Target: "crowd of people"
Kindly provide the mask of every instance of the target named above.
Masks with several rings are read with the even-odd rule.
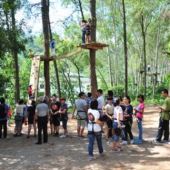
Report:
[[[107,145],[111,142],[113,143],[112,150],[114,152],[120,152],[122,148],[122,145],[133,144],[141,144],[143,141],[143,130],[142,123],[144,112],[145,107],[144,100],[144,96],[141,94],[137,96],[139,106],[132,108],[130,96],[124,96],[123,100],[121,96],[113,97],[113,91],[109,90],[104,99],[103,95],[103,91],[99,88],[97,91],[97,99],[93,99],[91,93],[85,94],[84,92],[80,92],[78,98],[75,102],[71,117],[77,119],[77,138],[79,139],[84,138],[84,130],[87,126],[88,135],[89,139],[88,151],[89,155],[89,160],[96,159],[93,153],[93,149],[95,138],[97,141],[100,156],[104,155],[104,152],[102,144],[102,134],[105,133],[105,138]],[[22,135],[22,128],[23,124],[28,125],[28,129],[27,138],[30,138],[31,130],[33,126],[34,132],[34,137],[37,137],[37,125],[38,127],[38,138],[36,144],[48,143],[48,135],[47,130],[49,121],[51,135],[62,138],[66,138],[69,134],[67,129],[68,115],[68,108],[66,102],[66,98],[61,98],[57,102],[57,96],[53,94],[50,101],[43,97],[42,96],[38,98],[38,104],[34,99],[30,98],[27,103],[24,103],[24,100],[19,100],[15,108],[14,112],[15,122],[14,133],[14,137],[18,137]],[[168,95],[168,89],[162,90],[162,95],[165,99],[163,105],[159,107],[161,111],[159,122],[158,134],[155,140],[152,141],[152,143],[157,143],[161,142],[168,143],[169,141],[170,99]],[[5,99],[1,97],[0,114],[0,139],[7,137],[7,125],[10,126],[10,122],[12,111],[10,107],[5,103]],[[133,117],[135,117],[137,122],[139,133],[138,137],[135,140],[132,131]],[[63,132],[61,136],[59,132],[61,121],[62,122]],[[163,142],[161,140],[164,133]],[[42,130],[43,132],[43,139],[42,136]]]

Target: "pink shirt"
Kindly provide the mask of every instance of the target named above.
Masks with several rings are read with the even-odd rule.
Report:
[[[141,110],[145,108],[145,104],[144,103],[140,103],[137,107],[137,110]],[[136,115],[136,117],[142,119],[143,118],[143,114],[139,112],[137,112]]]

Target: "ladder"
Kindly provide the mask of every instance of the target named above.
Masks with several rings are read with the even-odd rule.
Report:
[[[37,99],[38,91],[39,78],[40,64],[40,56],[35,56],[37,57],[33,57],[32,60],[31,72],[30,77],[30,85],[32,85],[33,92],[35,97],[35,101]]]

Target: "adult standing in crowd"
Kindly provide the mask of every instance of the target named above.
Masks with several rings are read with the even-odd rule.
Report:
[[[97,97],[98,105],[98,110],[101,111],[102,111],[103,105],[104,107],[104,102],[103,93],[102,89],[98,89],[97,92],[98,99]]]
[[[89,92],[88,91],[86,100],[87,104],[87,108],[89,109],[90,108],[90,104],[92,100],[92,93]]]
[[[124,104],[126,107],[124,114],[124,120],[123,122],[125,126],[124,130],[125,134],[125,136],[122,142],[121,141],[121,145],[127,145],[128,141],[127,143],[128,137],[128,133],[130,138],[130,143],[133,144],[134,142],[133,135],[131,130],[133,121],[133,116],[132,118],[133,114],[133,108],[131,104],[130,105],[131,101],[131,100],[129,96],[125,96],[124,99]]]
[[[103,110],[102,110],[104,106],[104,102],[103,93],[102,89],[98,89],[97,92],[98,99],[97,97],[98,104],[98,108],[100,115],[103,115]],[[103,133],[104,133],[103,126],[101,126],[102,132]],[[103,125],[104,125],[104,124],[103,123]]]
[[[15,132],[14,136],[17,137],[17,136],[21,136],[21,129],[23,120],[23,116],[24,106],[25,108],[24,100],[20,99],[22,100],[19,100],[18,104],[16,105],[15,118]]]
[[[34,124],[35,122],[35,121],[38,117],[37,123],[38,121],[38,142],[35,144],[42,144],[42,129],[43,131],[43,142],[46,143],[48,142],[47,126],[47,125],[49,117],[49,110],[48,105],[43,102],[44,101],[44,97],[42,95],[40,98],[39,96],[39,101],[40,103],[36,106],[35,113]]]
[[[90,106],[92,99],[92,93],[89,92],[88,91],[86,100],[87,104],[87,109],[91,108],[90,107]],[[87,125],[89,121],[88,120],[88,115],[86,119]]]
[[[121,101],[120,98],[116,98],[114,104],[115,108],[114,109],[114,120],[113,125],[116,132],[116,128],[117,128],[121,129],[123,118],[123,111],[120,105],[121,105]],[[120,144],[121,140],[121,139],[124,135],[123,130],[120,136],[119,136],[115,133],[113,140],[113,152],[120,152],[121,148]]]
[[[75,101],[75,103],[72,114],[72,118],[74,118],[74,114],[76,109],[77,111],[77,116],[76,114],[77,122],[77,138],[82,138],[84,137],[83,134],[86,120],[87,116],[87,102],[85,100],[85,94],[84,92],[80,92],[79,95],[79,99]]]
[[[61,105],[59,111],[57,111],[57,114],[61,115],[60,116],[60,121],[62,121],[62,124],[64,131],[63,135],[60,136],[60,138],[63,138],[67,137],[68,133],[67,129],[67,125],[68,117],[67,112],[68,108],[66,102],[65,104],[66,100],[66,97],[65,99],[64,97],[60,99]]]
[[[168,95],[168,91],[169,90],[165,89],[162,91],[162,95],[165,99],[162,106],[158,106],[158,107],[161,111],[159,120],[159,124],[158,133],[156,139],[153,141],[151,142],[156,143],[162,142],[161,141],[163,133],[164,133],[163,143],[168,143],[169,141],[169,127],[170,113],[169,115],[170,109],[170,99]]]
[[[36,137],[36,122],[34,122],[35,111],[36,105],[36,103],[33,99],[32,101],[30,100],[28,101],[30,102],[29,105],[27,109],[26,117],[28,118],[28,133],[27,138],[30,138],[30,134],[32,126],[33,126],[34,130],[34,137]]]
[[[0,139],[2,139],[2,126],[3,128],[3,138],[6,138],[7,136],[7,121],[8,117],[7,112],[8,114],[9,107],[6,103],[5,105],[5,99],[3,98],[1,98],[0,101],[1,102],[0,107]]]
[[[12,111],[11,107],[9,105],[9,109],[7,115],[8,113],[8,118],[7,123],[10,128],[11,124]]]
[[[59,111],[61,103],[58,101],[57,102],[57,98],[56,94],[54,94],[52,95],[51,110],[52,118],[54,126],[54,136],[58,136],[57,137],[59,136],[59,132],[60,120],[60,115],[56,113],[58,112],[56,111]]]
[[[88,114],[90,114],[94,117],[94,121],[90,120],[89,119],[88,129],[89,143],[88,147],[89,157],[89,161],[96,159],[96,158],[93,153],[93,149],[95,138],[96,138],[98,146],[99,152],[99,153],[101,156],[104,155],[102,143],[101,124],[102,126],[103,124],[104,123],[99,120],[100,116],[98,109],[98,104],[97,100],[93,101],[92,101],[90,105],[90,109],[88,110]]]
[[[112,121],[113,121],[114,107],[113,102],[112,104],[113,98],[112,97],[108,97],[108,99],[107,97],[108,103],[105,107],[105,113],[107,117],[107,121],[106,122],[107,126],[106,133],[106,143],[109,144],[109,132],[111,129],[112,133],[112,137],[114,134],[113,124]]]

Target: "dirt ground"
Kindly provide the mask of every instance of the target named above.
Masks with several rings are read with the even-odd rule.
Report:
[[[134,144],[125,146],[123,146],[123,150],[119,153],[112,153],[112,142],[108,146],[105,141],[105,136],[103,136],[103,146],[106,152],[105,156],[99,156],[97,146],[95,143],[94,149],[94,153],[97,159],[92,161],[88,161],[88,154],[87,150],[88,144],[88,138],[80,139],[76,139],[76,120],[69,119],[68,125],[68,129],[71,135],[72,136],[62,139],[49,135],[49,140],[48,144],[34,145],[37,140],[33,135],[28,139],[26,137],[27,130],[27,126],[24,125],[23,132],[25,134],[20,137],[13,137],[13,131],[14,125],[8,128],[8,138],[0,140],[0,170],[57,170],[123,170],[141,170],[145,169],[164,170],[170,170],[170,144],[163,144],[153,145],[150,141],[154,139],[157,133],[158,122],[159,116],[159,110],[155,107],[146,107],[145,114],[143,122],[143,134],[144,142],[138,145]],[[134,137],[138,137],[138,131],[135,119],[134,118],[133,130],[132,128]],[[87,132],[85,130],[85,135]]]

